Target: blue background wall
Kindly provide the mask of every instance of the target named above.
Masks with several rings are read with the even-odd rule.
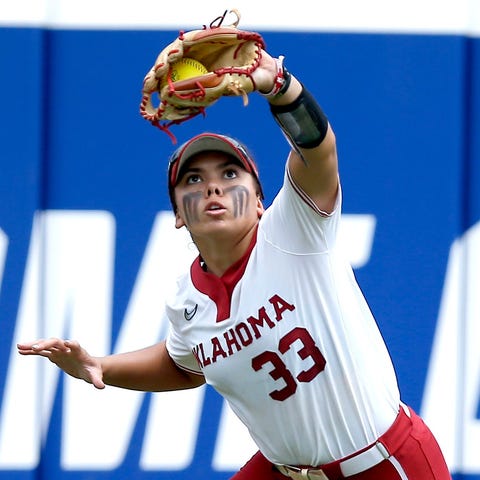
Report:
[[[382,330],[395,363],[404,400],[420,412],[439,315],[451,246],[480,221],[480,39],[462,35],[299,32],[268,31],[263,34],[269,51],[274,55],[285,54],[288,68],[304,82],[324,106],[337,135],[346,214],[374,214],[376,226],[369,262],[355,272]],[[21,293],[35,212],[50,210],[99,210],[111,212],[115,220],[115,269],[112,318],[112,344],[119,332],[157,212],[169,209],[165,180],[166,160],[174,147],[168,137],[144,121],[138,112],[142,81],[160,49],[177,35],[178,31],[91,30],[1,27],[0,34],[0,225],[8,241],[0,293],[0,406],[5,392]],[[126,457],[119,468],[66,471],[60,466],[62,387],[60,383],[37,467],[0,467],[0,479],[44,479],[189,478],[193,475],[226,480],[232,473],[210,466],[221,401],[208,389],[200,418],[200,433],[192,463],[179,471],[144,471],[138,461],[150,395],[145,396]],[[281,183],[288,146],[270,116],[265,100],[252,95],[246,109],[239,98],[224,98],[209,110],[205,119],[200,117],[172,129],[179,142],[202,130],[225,132],[244,140],[258,160],[268,204]],[[480,478],[480,463],[466,467],[457,448],[450,458],[456,478]],[[457,446],[465,442],[461,413],[456,422]],[[461,342],[471,319],[460,316],[455,320],[464,327],[456,340]],[[459,298],[467,305],[475,301],[464,289]],[[480,399],[477,394],[475,423],[480,420]],[[466,268],[479,257],[473,254],[465,259]],[[453,346],[445,355],[463,351]],[[467,379],[458,388],[466,388]]]

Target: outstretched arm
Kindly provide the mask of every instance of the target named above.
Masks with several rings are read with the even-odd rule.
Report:
[[[196,387],[206,383],[203,375],[190,374],[176,365],[171,358],[166,348],[165,340],[152,346],[132,352],[118,354],[100,358],[105,382],[110,385],[130,389],[146,391],[165,391],[185,389]]]
[[[191,374],[179,368],[173,361],[167,351],[164,341],[149,347],[131,352],[111,355],[103,357],[93,357],[75,341],[64,340],[53,338],[46,340],[41,340],[17,345],[18,351],[22,356],[35,355],[47,358],[68,374],[75,378],[82,379],[100,389],[108,385],[134,390],[147,391],[166,391],[192,388],[202,385],[205,381],[203,376]]]
[[[338,189],[338,166],[335,135],[327,119],[316,101],[296,77],[283,70],[282,63],[270,56],[267,52],[263,52],[261,65],[254,74],[257,88],[262,94],[266,94],[273,115],[292,145],[292,149],[288,161],[288,167],[294,181],[314,202],[320,210],[329,213],[333,210]],[[284,86],[277,86],[285,73],[290,77]]]

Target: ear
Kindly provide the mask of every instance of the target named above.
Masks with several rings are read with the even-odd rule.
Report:
[[[259,194],[258,196],[257,194],[257,206],[256,204],[257,216],[259,218],[261,218],[265,210],[262,201]]]
[[[186,225],[186,224],[180,215],[179,216],[178,209],[177,212],[175,214],[175,228],[179,229]]]

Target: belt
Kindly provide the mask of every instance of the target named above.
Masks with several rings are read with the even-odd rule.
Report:
[[[372,468],[392,456],[395,452],[403,443],[410,433],[412,424],[410,411],[406,405],[401,404],[401,408],[394,422],[391,426],[376,442],[357,452],[342,459],[317,467],[303,467],[287,465],[276,465],[276,467],[282,474],[287,476],[294,480],[336,480],[352,476]]]

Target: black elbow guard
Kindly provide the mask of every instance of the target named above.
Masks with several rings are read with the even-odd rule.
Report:
[[[287,137],[294,148],[303,148],[307,149],[317,147],[324,139],[328,129],[328,120],[318,103],[309,91],[302,84],[302,91],[298,98],[290,104],[286,105],[270,105],[270,109],[273,116]]]

